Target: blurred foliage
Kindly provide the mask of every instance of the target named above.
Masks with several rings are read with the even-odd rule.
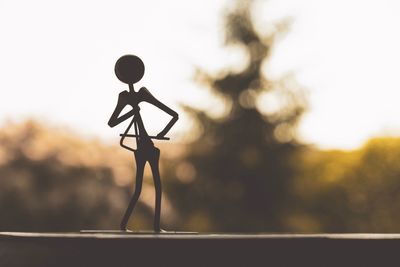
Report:
[[[116,146],[109,146],[94,140],[85,140],[66,130],[47,127],[32,121],[19,124],[6,124],[0,130],[0,208],[1,214],[0,231],[74,231],[82,229],[118,229],[119,222],[129,200],[132,190],[134,169],[132,156]],[[307,232],[396,232],[400,230],[398,207],[400,202],[400,138],[375,138],[359,149],[352,151],[323,151],[303,146],[295,152],[292,159],[293,176],[284,186],[290,201],[280,207],[280,231]],[[267,226],[252,229],[260,220],[245,216],[252,212],[230,208],[229,197],[223,195],[234,189],[236,193],[241,190],[230,185],[229,177],[221,175],[224,180],[214,190],[214,195],[206,190],[202,193],[217,203],[220,198],[224,203],[211,204],[206,198],[199,199],[200,189],[194,184],[196,172],[185,157],[181,145],[171,144],[176,150],[164,149],[161,163],[165,192],[163,201],[163,226],[167,229],[213,230],[230,231],[233,217],[247,226],[245,230],[268,231]],[[150,229],[152,224],[154,199],[154,190],[151,180],[147,171],[143,192],[131,222],[132,229]],[[213,217],[216,212],[226,213],[225,208],[231,217]],[[263,193],[268,191],[263,188],[257,188]]]
[[[398,232],[400,228],[400,217],[398,211],[400,207],[400,152],[400,138],[376,138],[371,140],[359,150],[351,151],[332,151],[326,152],[309,150],[302,155],[298,162],[298,174],[293,185],[293,190],[297,195],[298,200],[288,214],[287,225],[291,230],[310,232]]]
[[[33,120],[20,124],[7,123],[0,131],[0,210],[1,214],[0,230],[48,231],[91,229],[117,229],[122,215],[128,203],[132,189],[133,165],[131,154],[123,152],[116,146],[107,146],[95,140],[84,140],[64,129],[60,129],[45,127]],[[150,186],[146,183],[144,187],[144,196],[139,204],[136,213],[134,225],[143,229],[152,224],[152,202]],[[167,208],[169,200],[165,200]]]

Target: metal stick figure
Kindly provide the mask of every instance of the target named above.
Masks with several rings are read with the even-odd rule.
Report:
[[[155,204],[154,231],[160,232],[161,195],[162,195],[159,167],[160,150],[155,147],[151,139],[170,140],[165,136],[178,119],[178,114],[173,110],[159,101],[143,86],[137,93],[134,89],[133,84],[141,80],[144,74],[145,67],[142,61],[139,57],[132,55],[125,55],[118,59],[115,66],[115,73],[119,80],[129,85],[129,91],[124,91],[119,94],[117,105],[108,123],[111,128],[132,117],[132,120],[123,134],[121,134],[120,145],[124,148],[133,152],[135,156],[136,166],[136,182],[135,191],[130,202],[120,225],[120,230],[126,231],[127,223],[138,200],[140,195],[142,186],[144,169],[146,162],[149,162],[153,176],[156,194]],[[152,104],[172,116],[171,120],[157,136],[149,136],[146,131],[140,113],[139,103],[143,101]],[[136,150],[124,144],[125,137],[132,137],[136,138]],[[132,110],[120,116],[120,114],[126,105],[131,105]],[[133,124],[135,134],[128,134]]]

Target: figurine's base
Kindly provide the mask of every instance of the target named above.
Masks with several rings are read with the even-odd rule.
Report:
[[[0,266],[12,267],[17,266],[72,266],[76,267],[83,266],[191,266],[400,266],[400,259],[398,255],[400,244],[400,234],[316,234],[312,235],[300,234],[179,234],[169,233],[163,234],[147,233],[128,233],[120,231],[99,231],[95,233],[91,232],[79,233],[24,233],[6,232],[0,233]]]
[[[127,231],[119,230],[81,230],[80,233],[85,234],[105,234],[134,235],[168,235],[172,234],[179,235],[197,235],[198,233],[199,232],[194,232],[174,231],[168,231],[164,230],[160,232],[151,231],[143,230],[137,231],[125,230]]]

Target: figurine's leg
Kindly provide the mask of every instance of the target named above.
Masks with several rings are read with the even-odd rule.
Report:
[[[160,151],[158,148],[154,148],[154,151],[150,161],[149,161],[151,168],[152,171],[156,194],[155,205],[154,230],[156,232],[160,232],[161,230],[160,225],[161,203],[162,192],[161,185],[161,181],[159,171],[159,163]]]
[[[140,153],[139,151],[135,151],[136,167],[136,180],[135,191],[133,195],[126,211],[120,225],[120,230],[125,231],[127,226],[128,221],[137,202],[141,193],[143,178],[144,169],[146,161]]]

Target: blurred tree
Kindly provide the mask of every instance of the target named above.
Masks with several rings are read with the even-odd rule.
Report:
[[[296,152],[299,145],[295,138],[295,130],[300,117],[305,108],[304,96],[300,88],[289,75],[279,80],[272,80],[267,78],[263,67],[268,61],[277,37],[287,29],[288,21],[283,21],[274,25],[268,33],[262,35],[256,30],[251,13],[252,1],[238,1],[235,9],[226,15],[226,44],[240,48],[248,57],[246,67],[240,71],[224,71],[216,75],[212,75],[202,70],[198,70],[197,75],[198,79],[211,89],[211,93],[221,98],[228,111],[219,117],[211,116],[207,111],[185,107],[194,119],[200,132],[198,138],[187,146],[186,158],[177,167],[177,183],[169,189],[169,195],[175,199],[175,204],[184,216],[184,227],[191,230],[226,231],[283,231],[282,215],[286,205],[290,204],[289,194],[290,188],[289,184],[293,176],[292,156]],[[261,98],[272,105],[266,110],[262,103]]]

